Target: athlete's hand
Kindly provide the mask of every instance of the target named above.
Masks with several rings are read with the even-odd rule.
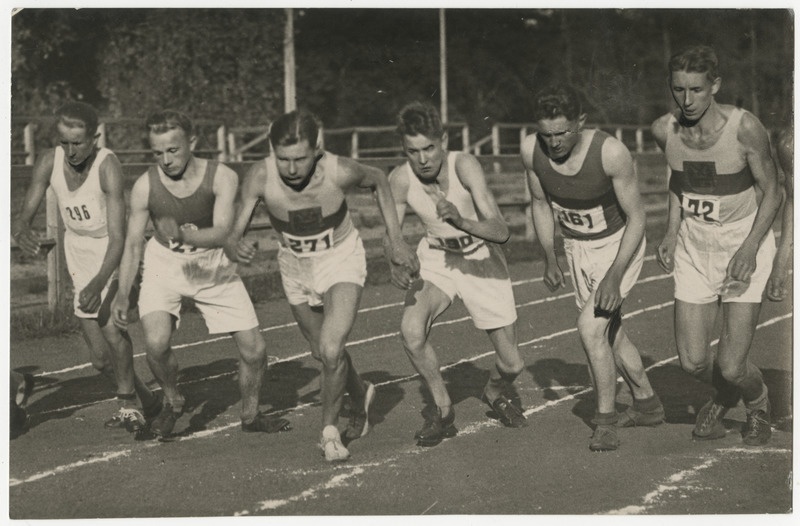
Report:
[[[111,305],[111,317],[112,321],[116,327],[123,331],[127,331],[128,324],[133,320],[128,320],[129,306],[129,298],[127,294],[122,294],[122,292],[118,291]]]
[[[674,254],[677,241],[677,237],[665,237],[657,247],[656,257],[659,265],[665,273],[671,273],[674,268]]]
[[[392,284],[402,290],[407,290],[411,288],[411,286],[418,277],[418,271],[413,271],[408,267],[404,265],[400,265],[390,262],[391,278]]]
[[[28,226],[19,226],[14,229],[12,227],[12,234],[19,248],[26,254],[31,256],[38,255],[41,249],[41,246],[37,238],[36,239]]]
[[[82,290],[80,291],[78,301],[78,308],[85,313],[93,313],[97,312],[101,304],[101,295],[104,285],[96,278],[91,280],[87,286]]]
[[[400,239],[388,240],[389,252],[387,256],[392,264],[407,267],[413,275],[419,272],[419,262],[415,252],[403,239],[399,238]]]
[[[745,242],[737,251],[729,263],[727,269],[727,277],[739,281],[748,282],[756,268],[756,258],[758,247],[757,245]]]
[[[235,249],[236,260],[246,265],[251,263],[256,254],[257,250],[256,243],[254,242],[248,241],[243,238],[237,242]]]
[[[781,301],[786,298],[789,282],[788,273],[788,269],[778,266],[772,268],[773,269],[766,287],[766,295],[769,300],[774,301]]]
[[[546,263],[545,272],[543,279],[544,283],[551,292],[553,292],[565,286],[564,275],[557,262],[550,263]]]
[[[436,203],[437,214],[442,220],[451,224],[456,227],[460,228],[463,223],[463,219],[460,213],[454,204],[443,198]]]
[[[617,273],[608,272],[597,287],[595,294],[595,308],[610,313],[616,311],[621,305],[623,301],[620,289],[621,281],[621,276],[617,276]]]

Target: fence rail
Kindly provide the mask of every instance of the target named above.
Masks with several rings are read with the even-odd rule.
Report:
[[[225,162],[243,162],[267,156],[270,151],[267,125],[229,127],[218,121],[200,120],[195,123],[197,128],[202,131],[200,144],[195,153]],[[392,126],[357,126],[342,128],[323,129],[321,136],[323,147],[335,153],[355,158],[372,158],[386,156],[400,156],[402,152]],[[488,135],[472,141],[469,127],[466,123],[454,122],[446,125],[450,148],[479,155],[501,155],[517,153],[523,138],[537,129],[535,123],[495,123]],[[146,146],[141,120],[126,118],[102,119],[98,129],[100,146],[111,147],[124,164],[148,161],[150,151]],[[12,119],[12,165],[22,164],[33,165],[39,151],[52,145],[38,135],[54,125],[54,118],[16,117]],[[592,126],[609,132],[625,143],[633,152],[644,152],[657,149],[648,128],[642,125],[601,124]],[[122,129],[128,138],[139,136],[141,148],[124,148],[114,142]]]
[[[503,212],[507,214],[524,214],[524,238],[532,240],[534,236],[532,226],[531,201],[520,160],[518,155],[478,156],[487,176],[487,182]],[[63,226],[52,191],[48,191],[44,215],[40,212],[35,219],[34,228],[44,234],[42,242],[47,252],[48,307],[52,310],[60,309],[69,298],[67,293],[69,282],[61,242],[63,238]],[[640,192],[644,197],[648,213],[661,212],[665,209],[667,188],[666,165],[661,152],[643,152],[633,155],[637,171],[640,175]],[[15,215],[19,210],[33,167],[29,165],[18,165],[11,168],[11,214]],[[145,163],[128,163],[123,165],[126,189],[130,189],[137,178],[144,173],[149,165]],[[378,167],[387,172],[405,161],[400,157],[362,158],[363,163]],[[253,162],[248,161],[226,162],[242,178]],[[347,195],[352,210],[364,209],[364,200],[358,200],[359,192]],[[250,230],[263,230],[272,228],[266,220],[256,219]],[[12,249],[16,247],[12,240]]]

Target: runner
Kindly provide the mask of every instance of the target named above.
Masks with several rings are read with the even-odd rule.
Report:
[[[266,344],[258,329],[258,322],[254,308],[233,263],[224,255],[222,247],[232,225],[238,177],[230,168],[217,162],[194,157],[192,147],[196,140],[191,120],[179,111],[165,110],[151,115],[147,121],[150,145],[157,162],[135,182],[131,195],[131,207],[124,253],[120,269],[120,287],[112,309],[114,321],[121,329],[128,329],[127,305],[140,257],[148,219],[152,220],[156,234],[146,243],[139,309],[146,342],[148,363],[165,396],[163,409],[150,425],[150,432],[162,437],[169,436],[183,411],[185,400],[178,388],[178,362],[170,346],[171,336],[180,323],[181,298],[191,298],[204,319],[210,334],[229,333],[236,343],[239,353],[239,384],[242,396],[241,427],[244,432],[276,432],[291,429],[288,421],[258,412],[260,386],[267,366]]]
[[[770,411],[767,387],[760,371],[749,359],[751,344],[759,316],[763,293],[770,273],[776,246],[771,226],[780,203],[780,190],[767,132],[755,116],[743,109],[717,103],[714,98],[721,86],[717,55],[709,46],[694,46],[674,55],[669,62],[669,86],[678,109],[659,118],[652,125],[653,136],[665,153],[671,171],[668,226],[658,250],[659,262],[667,273],[674,269],[675,289],[675,336],[683,370],[715,387],[715,395],[697,413],[693,436],[697,440],[719,439],[727,436],[723,416],[743,398],[747,412],[747,421],[743,435],[746,445],[763,445],[771,438]],[[715,358],[710,345],[720,304],[722,312],[722,330]]]
[[[447,137],[436,109],[429,104],[413,102],[399,112],[397,130],[407,162],[391,171],[390,180],[398,215],[402,223],[407,206],[411,208],[425,226],[426,234],[417,247],[420,270],[392,264],[392,283],[407,291],[401,330],[405,350],[415,368],[423,379],[435,403],[423,409],[424,426],[414,435],[419,446],[433,446],[456,434],[455,413],[441,374],[438,359],[429,339],[432,324],[451,304],[456,296],[460,296],[476,327],[486,331],[496,351],[495,363],[481,397],[493,410],[504,425],[510,427],[524,427],[527,422],[513,392],[513,382],[525,366],[517,346],[516,324],[517,314],[505,257],[498,244],[506,242],[509,236],[508,227],[487,185],[482,168],[476,158],[468,153],[447,152]]]
[[[320,445],[327,462],[343,461],[349,458],[348,443],[367,434],[369,427],[369,410],[375,396],[375,386],[360,377],[346,348],[346,341],[355,321],[366,276],[366,258],[361,238],[352,221],[344,193],[354,187],[368,188],[375,192],[386,227],[391,260],[415,269],[418,265],[415,256],[402,239],[400,227],[393,213],[391,192],[385,175],[381,170],[322,150],[319,143],[320,126],[313,115],[305,111],[295,111],[282,116],[272,123],[269,135],[272,155],[253,165],[243,185],[241,207],[228,247],[230,258],[248,264],[256,253],[255,243],[243,238],[255,207],[263,200],[267,208],[272,226],[282,237],[278,260],[284,290],[293,314],[303,335],[309,343],[313,357],[322,362],[322,433]],[[344,433],[340,434],[337,425],[345,391],[349,394],[352,408],[349,423]]]
[[[521,152],[532,197],[533,224],[546,256],[544,283],[553,292],[564,285],[564,276],[556,258],[554,247],[554,213],[558,216],[578,309],[577,327],[587,357],[596,395],[595,428],[589,446],[594,452],[618,449],[619,441],[615,427],[654,426],[664,422],[664,408],[651,386],[638,351],[622,327],[622,303],[636,282],[642,267],[645,249],[645,215],[632,158],[626,147],[618,140],[599,130],[584,128],[587,116],[583,111],[576,89],[565,85],[553,85],[537,94],[535,114],[539,131],[524,140]],[[617,371],[622,374],[632,393],[634,405],[618,416],[615,405]]]

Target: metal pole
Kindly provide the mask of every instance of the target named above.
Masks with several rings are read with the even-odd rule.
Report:
[[[440,39],[440,73],[441,119],[443,123],[448,123],[448,118],[447,73],[446,39],[445,9],[442,7],[439,11]]]
[[[287,113],[296,109],[295,68],[294,40],[293,17],[293,8],[285,8],[286,18],[284,44],[284,72],[285,76],[284,85],[285,110]]]

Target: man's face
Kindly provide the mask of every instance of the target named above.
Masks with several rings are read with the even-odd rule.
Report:
[[[192,156],[191,146],[192,138],[189,138],[184,130],[180,128],[175,128],[162,133],[150,132],[149,137],[152,152],[159,166],[167,176],[175,178],[180,177],[184,172],[188,163]]]
[[[675,71],[670,74],[670,89],[673,97],[686,120],[693,121],[700,119],[710,105],[720,86],[721,79],[710,80],[705,72],[697,72]]]
[[[82,164],[95,150],[97,140],[97,136],[88,135],[86,128],[68,126],[59,121],[57,128],[60,146],[64,149],[67,162],[72,166],[76,167]]]
[[[289,145],[279,145],[274,147],[275,155],[279,174],[284,183],[290,186],[303,186],[307,180],[313,173],[315,169],[318,153],[317,149],[311,145],[307,139],[304,139],[295,144]]]
[[[418,178],[424,181],[435,179],[439,174],[443,162],[447,136],[445,132],[440,138],[430,138],[421,134],[412,136],[404,135],[402,140],[404,153],[413,171]]]
[[[580,132],[584,123],[585,117],[583,115],[574,120],[569,120],[566,116],[561,116],[551,119],[542,119],[538,121],[538,130],[537,134],[545,148],[546,154],[552,159],[562,159],[568,157],[580,139]]]

